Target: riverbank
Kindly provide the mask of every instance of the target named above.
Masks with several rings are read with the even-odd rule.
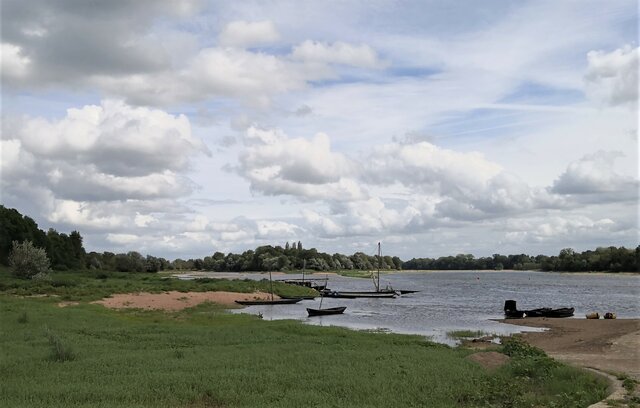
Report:
[[[595,320],[575,318],[559,319],[537,318],[527,318],[525,319],[506,319],[499,322],[516,325],[550,329],[543,332],[529,332],[521,334],[522,338],[532,345],[540,348],[553,358],[563,362],[582,367],[588,367],[611,373],[624,373],[640,381],[640,319],[633,319]]]

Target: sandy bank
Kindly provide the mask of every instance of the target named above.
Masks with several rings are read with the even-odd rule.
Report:
[[[204,292],[183,292],[171,291],[162,293],[146,293],[116,294],[110,297],[92,303],[100,304],[110,308],[120,309],[121,308],[132,308],[174,311],[192,307],[205,302],[211,302],[226,305],[235,305],[235,300],[249,300],[266,299],[271,298],[269,294],[264,292],[246,293],[226,292],[222,291]],[[274,296],[275,299],[280,297]]]
[[[541,327],[550,329],[544,332],[531,332],[520,334],[524,339],[531,344],[542,349],[551,356],[561,361],[584,367],[589,367],[608,372],[619,373],[626,373],[640,381],[640,319],[593,320],[573,318],[559,319],[537,318],[527,318],[525,319],[512,319],[500,320],[504,323],[532,327]]]

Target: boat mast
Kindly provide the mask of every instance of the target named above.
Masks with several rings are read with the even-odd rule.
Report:
[[[379,241],[378,243],[378,261],[377,280],[376,289],[379,293],[380,289],[380,272],[381,252],[381,245]]]
[[[270,269],[269,274],[270,288],[271,298],[272,303],[273,301],[273,291],[272,278],[272,274]]]

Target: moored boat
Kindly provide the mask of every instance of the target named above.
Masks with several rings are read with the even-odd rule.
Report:
[[[247,301],[236,300],[235,302],[239,304],[247,306],[256,305],[273,305],[290,304],[294,304],[299,302],[304,299],[298,298],[291,299],[276,299],[270,300],[272,299],[258,300],[245,300]]]
[[[306,309],[310,317],[313,316],[331,315],[338,314],[343,314],[343,313],[346,309],[346,307],[335,307],[331,308],[319,309],[308,308]]]
[[[518,310],[516,304],[516,300],[506,300],[504,307],[504,313],[506,318],[540,317],[557,318],[561,318],[570,317],[574,315],[575,308],[542,308],[526,310]]]
[[[396,291],[332,291],[327,291],[322,295],[326,297],[339,298],[396,298]]]

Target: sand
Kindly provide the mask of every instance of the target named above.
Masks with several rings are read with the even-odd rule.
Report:
[[[625,373],[637,380],[640,380],[640,319],[591,320],[587,319],[569,318],[554,319],[546,318],[528,318],[524,319],[512,319],[500,320],[504,323],[532,327],[542,327],[550,330],[542,332],[531,332],[520,334],[529,343],[544,350],[550,356],[564,362],[583,367],[587,367],[611,373]]]
[[[116,294],[98,301],[92,303],[100,304],[110,308],[120,309],[121,308],[133,308],[153,310],[159,310],[176,311],[195,306],[205,302],[211,302],[227,306],[234,305],[236,300],[255,300],[270,299],[270,294],[262,292],[246,293],[227,292],[221,291],[199,292],[183,292],[172,291],[161,293],[148,293]],[[279,297],[274,295],[274,299],[279,299]]]

